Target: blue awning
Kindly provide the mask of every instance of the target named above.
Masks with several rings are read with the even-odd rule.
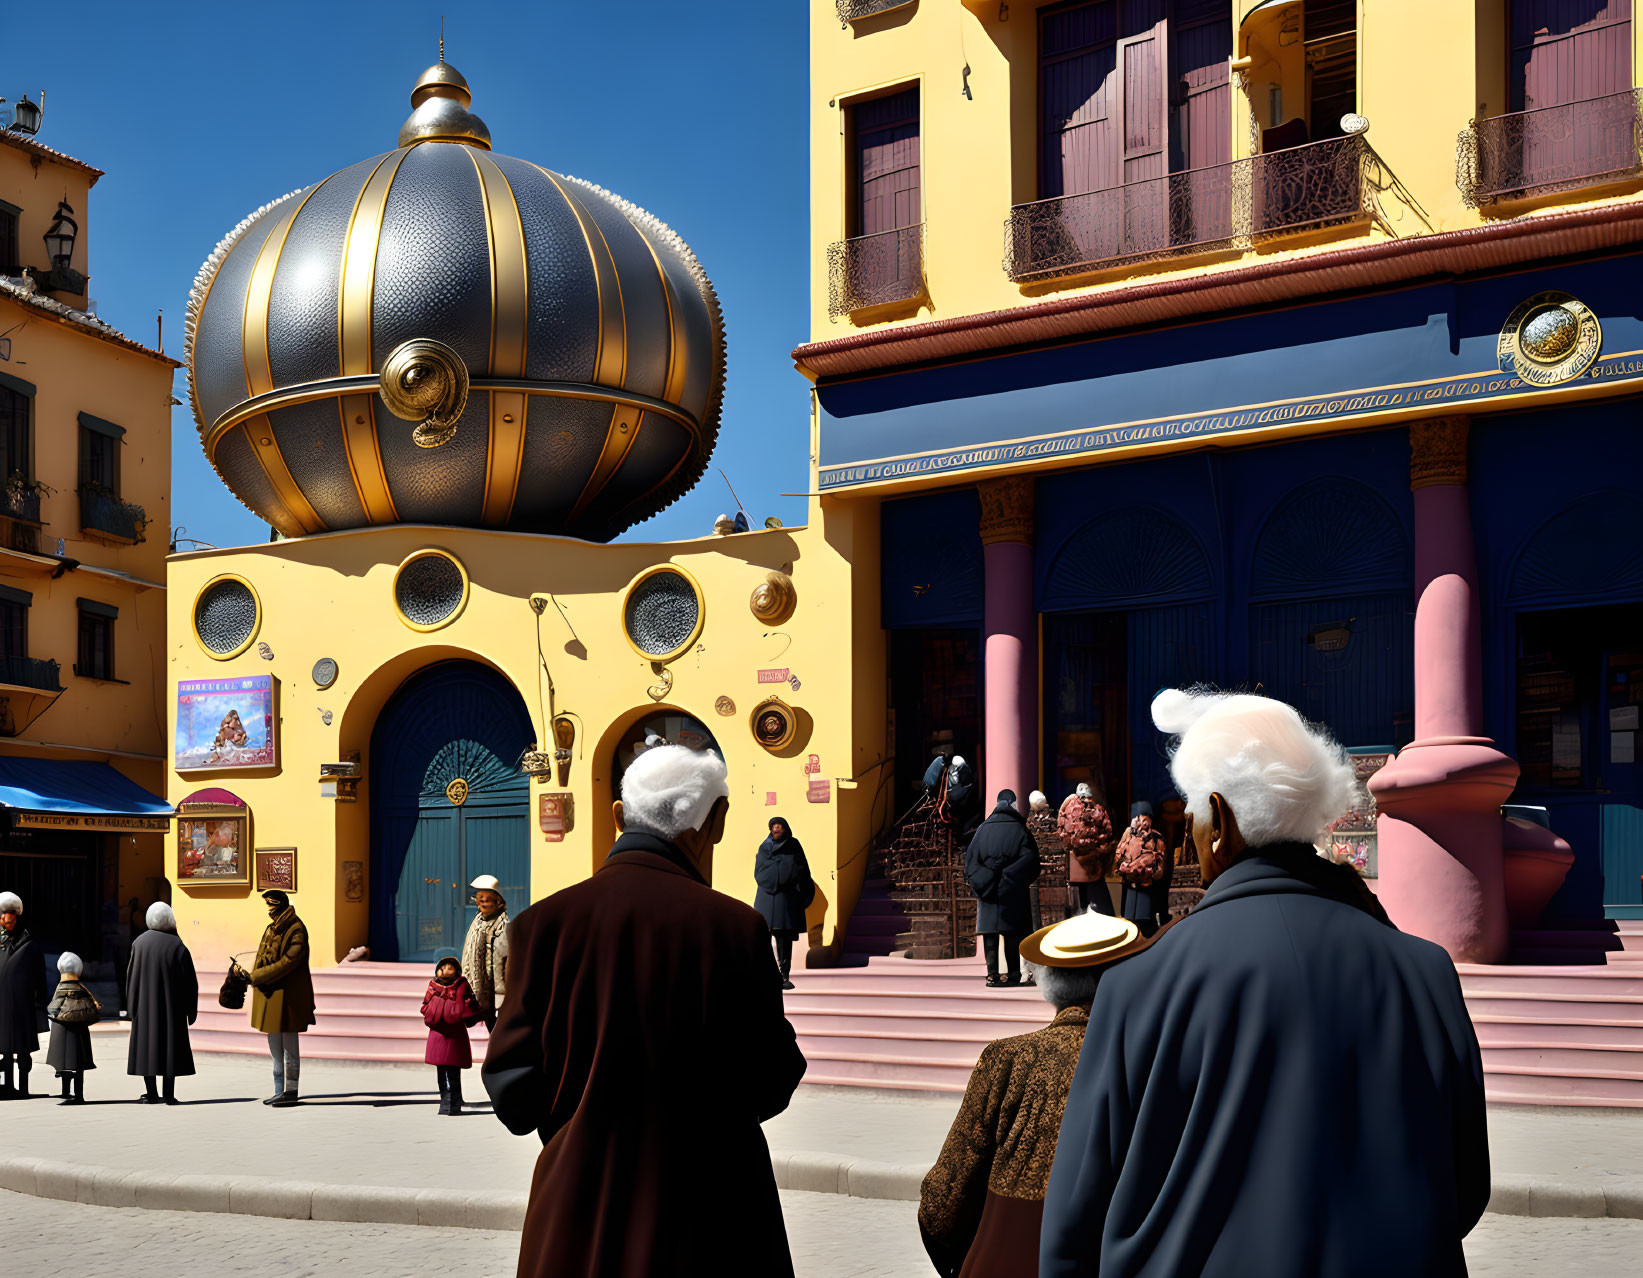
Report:
[[[0,805],[20,814],[34,813],[86,819],[103,818],[169,818],[173,813],[172,806],[105,763],[45,760],[21,757],[0,757]],[[93,828],[93,820],[74,822],[82,828]],[[58,824],[54,822],[24,821],[28,824]]]

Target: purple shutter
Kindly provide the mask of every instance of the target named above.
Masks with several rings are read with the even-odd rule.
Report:
[[[1203,243],[1224,239],[1231,234],[1231,92],[1229,62],[1232,48],[1232,23],[1223,5],[1213,0],[1180,0],[1174,10],[1170,29],[1171,89],[1170,118],[1171,127],[1170,154],[1172,177],[1172,240],[1180,244]]]
[[[917,88],[856,105],[854,120],[858,201],[855,234],[868,235],[914,226],[922,222],[920,170],[919,103]]]
[[[1574,103],[1633,89],[1632,58],[1631,0],[1512,0],[1510,16],[1511,108],[1513,112]]]
[[[1116,185],[1120,181],[1114,77],[1117,0],[1102,0],[1045,10],[1040,16],[1040,198],[1082,194]]]

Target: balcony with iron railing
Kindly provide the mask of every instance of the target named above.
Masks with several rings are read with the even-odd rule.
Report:
[[[835,0],[836,12],[842,27],[847,27],[853,22],[914,4],[917,0]]]
[[[1477,208],[1503,200],[1523,199],[1643,176],[1643,96],[1638,89],[1591,99],[1472,121],[1459,137],[1457,155],[1457,184],[1467,206]]]
[[[857,237],[832,244],[828,251],[829,283],[829,315],[835,321],[860,311],[919,301],[927,296],[923,255],[923,224]]]
[[[24,657],[0,655],[0,685],[56,693],[64,690],[60,681],[60,667],[57,661]]]
[[[33,525],[39,525],[41,521],[41,499],[45,490],[44,486],[15,471],[10,478],[0,485],[0,518],[18,521]]]
[[[122,500],[117,494],[100,484],[87,483],[80,486],[79,493],[82,530],[112,541],[135,544],[143,540],[148,520],[144,508],[138,504]]]
[[[1378,195],[1396,184],[1362,134],[1335,138],[1078,195],[1057,197],[1015,206],[1006,225],[1005,270],[1012,282],[1029,283],[1155,260],[1245,249],[1277,236],[1378,220]]]

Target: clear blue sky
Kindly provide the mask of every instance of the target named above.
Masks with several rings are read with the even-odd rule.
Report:
[[[120,4],[96,2],[11,7],[4,20],[0,96],[47,91],[40,141],[107,171],[90,196],[91,292],[104,319],[148,345],[155,340],[155,311],[164,309],[166,352],[181,359],[186,296],[196,270],[220,238],[257,206],[394,145],[415,77],[436,59],[440,14],[445,14],[447,59],[467,76],[497,149],[603,185],[664,219],[691,244],[717,287],[728,325],[729,383],[714,465],[723,467],[757,527],[767,513],[802,523],[805,503],[776,494],[804,492],[807,482],[808,395],[788,353],[807,337],[806,4],[800,0],[727,0],[688,6],[673,0],[553,0],[532,4],[401,2]],[[191,536],[220,546],[265,541],[269,530],[226,491],[204,459],[187,405],[173,411],[173,520]],[[715,514],[735,507],[712,468],[691,494],[623,539],[673,539],[709,533]]]

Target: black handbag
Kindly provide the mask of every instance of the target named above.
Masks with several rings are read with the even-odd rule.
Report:
[[[238,975],[236,967],[232,963],[218,995],[218,1003],[226,1009],[235,1010],[243,1009],[249,981],[246,977]]]

